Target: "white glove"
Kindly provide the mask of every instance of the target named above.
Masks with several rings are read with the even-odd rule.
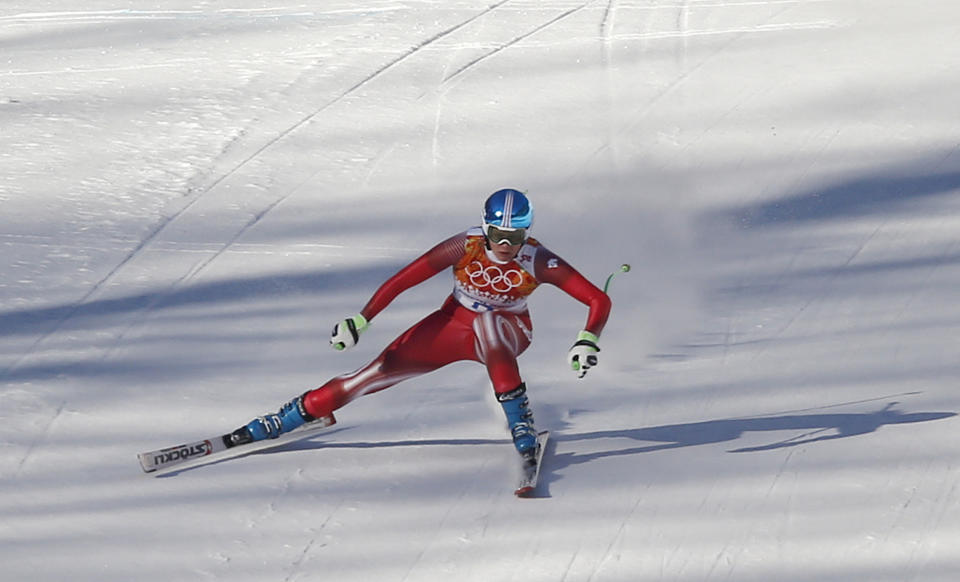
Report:
[[[331,335],[330,344],[334,349],[341,351],[355,346],[361,333],[366,330],[369,324],[365,317],[361,313],[338,322],[334,327]]]
[[[583,378],[590,368],[597,365],[598,361],[597,354],[600,350],[597,344],[599,338],[592,333],[585,330],[578,333],[577,340],[568,353],[568,361],[573,371],[578,373],[578,378]]]

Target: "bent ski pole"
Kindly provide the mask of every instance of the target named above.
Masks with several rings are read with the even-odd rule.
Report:
[[[603,289],[604,293],[607,293],[610,286],[612,280],[617,274],[622,272],[624,273],[629,272],[631,268],[629,264],[622,264],[619,269],[611,273],[607,278]]]

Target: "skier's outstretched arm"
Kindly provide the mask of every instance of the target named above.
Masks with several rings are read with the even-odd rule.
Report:
[[[597,353],[601,350],[598,345],[599,337],[607,321],[612,305],[609,296],[597,287],[561,258],[546,249],[541,249],[536,261],[537,277],[541,281],[555,285],[572,297],[589,307],[586,323],[578,335],[576,341],[568,353],[568,363],[581,379],[590,368],[598,363]]]
[[[463,255],[465,249],[466,233],[464,232],[453,236],[438,244],[403,268],[381,285],[359,313],[340,321],[334,326],[330,341],[331,346],[335,349],[342,350],[352,347],[357,343],[360,334],[369,326],[369,322],[392,302],[402,292],[419,284],[442,271],[454,265]]]

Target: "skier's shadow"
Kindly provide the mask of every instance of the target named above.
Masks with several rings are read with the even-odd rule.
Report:
[[[795,414],[727,419],[629,429],[617,429],[579,433],[564,433],[556,429],[548,441],[538,486],[531,498],[550,498],[550,484],[561,480],[560,472],[569,467],[605,458],[627,456],[687,447],[735,441],[752,432],[800,431],[789,438],[762,445],[731,448],[726,452],[733,453],[762,452],[872,433],[882,426],[933,421],[957,416],[956,412],[928,412],[906,413],[895,410],[899,402],[891,402],[878,411],[865,413],[835,413]],[[380,442],[318,443],[309,439],[278,448],[276,452],[317,448],[369,448],[452,445],[509,445],[509,439],[456,439],[410,440]],[[572,448],[569,443],[604,439],[627,439],[649,443],[644,445],[586,453],[576,452],[557,452],[558,445],[563,451]]]
[[[903,413],[894,409],[898,402],[891,402],[880,410],[869,413],[796,414],[728,419],[628,429],[616,429],[579,433],[553,432],[548,444],[538,486],[532,498],[550,498],[549,486],[562,478],[558,473],[569,467],[611,457],[620,457],[694,446],[736,441],[751,432],[801,431],[791,437],[763,445],[731,448],[728,453],[743,453],[767,451],[872,433],[882,426],[933,421],[957,416],[956,412],[931,412]],[[417,439],[390,441],[329,442],[325,437],[349,429],[340,428],[291,442],[263,451],[254,451],[244,454],[273,454],[314,449],[364,449],[423,446],[509,445],[509,439],[462,438],[458,439]],[[557,452],[558,443],[563,443],[562,449],[576,448],[565,444],[601,439],[627,439],[651,444],[586,453],[578,452]],[[198,467],[190,466],[167,474],[178,474]],[[200,465],[218,464],[223,459]]]
[[[569,467],[605,458],[641,454],[671,449],[735,441],[750,432],[801,431],[791,437],[759,446],[747,446],[728,449],[728,453],[743,453],[767,451],[872,433],[882,426],[887,425],[926,422],[957,416],[956,412],[930,412],[904,413],[894,409],[898,402],[891,402],[880,410],[868,413],[795,414],[775,416],[727,419],[641,428],[611,430],[557,435],[557,440],[563,443],[604,439],[627,439],[652,443],[639,446],[586,453],[566,452],[554,455],[549,464],[550,473]]]

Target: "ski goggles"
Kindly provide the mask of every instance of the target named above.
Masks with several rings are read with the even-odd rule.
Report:
[[[499,244],[506,242],[513,246],[517,246],[523,244],[526,240],[526,228],[505,228],[499,227],[489,224],[484,224],[484,233],[491,244]]]

